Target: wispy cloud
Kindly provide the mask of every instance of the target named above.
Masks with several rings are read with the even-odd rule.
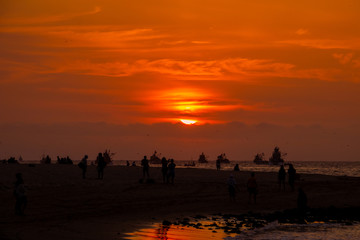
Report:
[[[60,22],[73,19],[74,18],[84,16],[97,14],[97,13],[101,12],[101,8],[97,6],[95,6],[93,10],[81,12],[69,13],[65,13],[58,15],[48,15],[32,17],[28,17],[8,18],[3,18],[1,19],[1,23],[0,25],[29,25],[42,24],[49,23]]]
[[[301,28],[299,29],[295,32],[296,34],[302,36],[300,35],[305,35],[309,33],[310,32],[306,29]]]
[[[277,43],[282,44],[291,45],[295,45],[312,48],[323,49],[360,49],[360,43],[359,39],[335,40],[337,39],[294,39],[290,40],[285,40],[277,41]]]

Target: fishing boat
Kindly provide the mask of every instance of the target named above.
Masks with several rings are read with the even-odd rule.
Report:
[[[208,163],[208,162],[207,158],[203,152],[202,152],[200,156],[199,154],[199,157],[198,162],[201,163]]]
[[[151,163],[149,164],[161,164],[161,161],[160,157],[157,156],[157,151],[155,150],[153,154],[150,158],[149,162]]]
[[[280,148],[276,146],[274,149],[274,150],[271,157],[269,159],[269,164],[272,165],[283,165],[284,163],[284,158],[283,160],[282,156],[286,156],[286,153],[284,154],[281,153],[279,149]]]
[[[262,165],[269,164],[269,162],[265,160],[264,159],[264,153],[260,153],[256,154],[253,161],[255,164]]]

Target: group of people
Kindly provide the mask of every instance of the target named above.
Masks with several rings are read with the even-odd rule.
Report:
[[[294,187],[296,176],[296,170],[291,163],[290,165],[289,163],[288,176],[288,182],[292,191],[294,191]],[[284,192],[285,191],[285,187],[286,173],[285,169],[283,165],[281,165],[278,174],[278,179],[279,187],[280,191],[282,188]]]
[[[252,202],[256,204],[256,199],[258,192],[258,185],[255,177],[255,173],[253,171],[248,180],[246,185],[249,196],[248,201],[249,205]],[[297,207],[302,214],[307,208],[307,196],[301,187],[298,190]],[[227,182],[230,200],[235,201],[236,191],[239,191],[234,176],[231,174]],[[292,164],[289,164],[288,175],[288,182],[292,191],[294,191],[295,187],[296,174],[296,170]],[[278,173],[278,179],[280,190],[283,189],[285,192],[285,185],[286,173],[285,169],[282,164]]]
[[[106,167],[107,163],[105,160],[105,158],[103,155],[103,153],[99,153],[95,162],[97,165],[98,180],[99,179],[103,179],[104,173],[104,168]],[[84,155],[84,156],[81,161],[80,161],[78,165],[82,170],[82,176],[84,180],[86,177],[87,168],[88,164],[87,163],[88,159],[88,155]]]
[[[253,172],[252,172],[249,179],[248,178],[247,184],[246,184],[249,195],[248,203],[250,204],[252,202],[251,200],[253,199],[253,202],[256,203],[256,198],[258,190],[258,185],[255,177],[255,173]],[[228,186],[229,196],[230,196],[230,200],[235,201],[236,191],[240,191],[237,186],[236,183],[236,181],[233,175],[231,174],[227,182]]]
[[[167,160],[164,156],[161,161],[162,167],[162,172],[163,182],[169,183],[173,184],[174,183],[175,171],[176,164],[174,163],[174,159],[169,159]]]
[[[162,178],[164,183],[169,183],[173,184],[174,182],[175,174],[175,170],[176,164],[174,163],[174,159],[169,159],[167,160],[164,156],[161,160],[161,166]],[[141,162],[141,165],[143,169],[143,178],[144,180],[146,176],[148,180],[149,178],[149,161],[145,155]]]

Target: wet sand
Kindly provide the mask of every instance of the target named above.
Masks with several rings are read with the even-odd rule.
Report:
[[[88,166],[87,179],[82,179],[81,170],[77,166],[53,165],[37,165],[33,167],[25,165],[0,165],[0,239],[122,239],[124,233],[132,231],[148,223],[161,222],[165,219],[171,220],[199,214],[229,213],[238,214],[251,212],[272,212],[296,207],[297,192],[291,192],[288,185],[285,192],[279,191],[276,173],[255,173],[259,185],[258,204],[248,204],[248,195],[246,191],[246,182],[249,176],[249,172],[236,172],[201,169],[176,169],[175,185],[162,184],[161,168],[150,167],[150,176],[156,182],[151,184],[139,183],[143,170],[139,167],[110,166],[105,168],[104,180],[98,180],[95,166]],[[360,178],[348,177],[338,177],[318,175],[301,175],[297,185],[302,187],[307,194],[309,206],[314,208],[334,206],[339,207],[360,207]],[[26,216],[14,216],[14,198],[12,194],[16,172],[21,172],[28,190],[28,207],[26,211]],[[239,190],[236,202],[231,202],[228,195],[226,182],[230,174],[234,174]]]

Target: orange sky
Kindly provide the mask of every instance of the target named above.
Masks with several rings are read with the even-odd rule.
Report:
[[[268,123],[282,126],[311,125],[337,127],[358,125],[360,118],[360,2],[356,0],[328,1],[314,1],[306,0],[296,3],[284,0],[258,1],[219,0],[111,0],[74,0],[70,1],[24,0],[20,1],[0,0],[0,124],[17,122],[40,124],[88,122],[102,122],[114,124],[153,123],[177,122],[181,119],[197,120],[199,124],[222,124],[232,122],[251,124]]]

